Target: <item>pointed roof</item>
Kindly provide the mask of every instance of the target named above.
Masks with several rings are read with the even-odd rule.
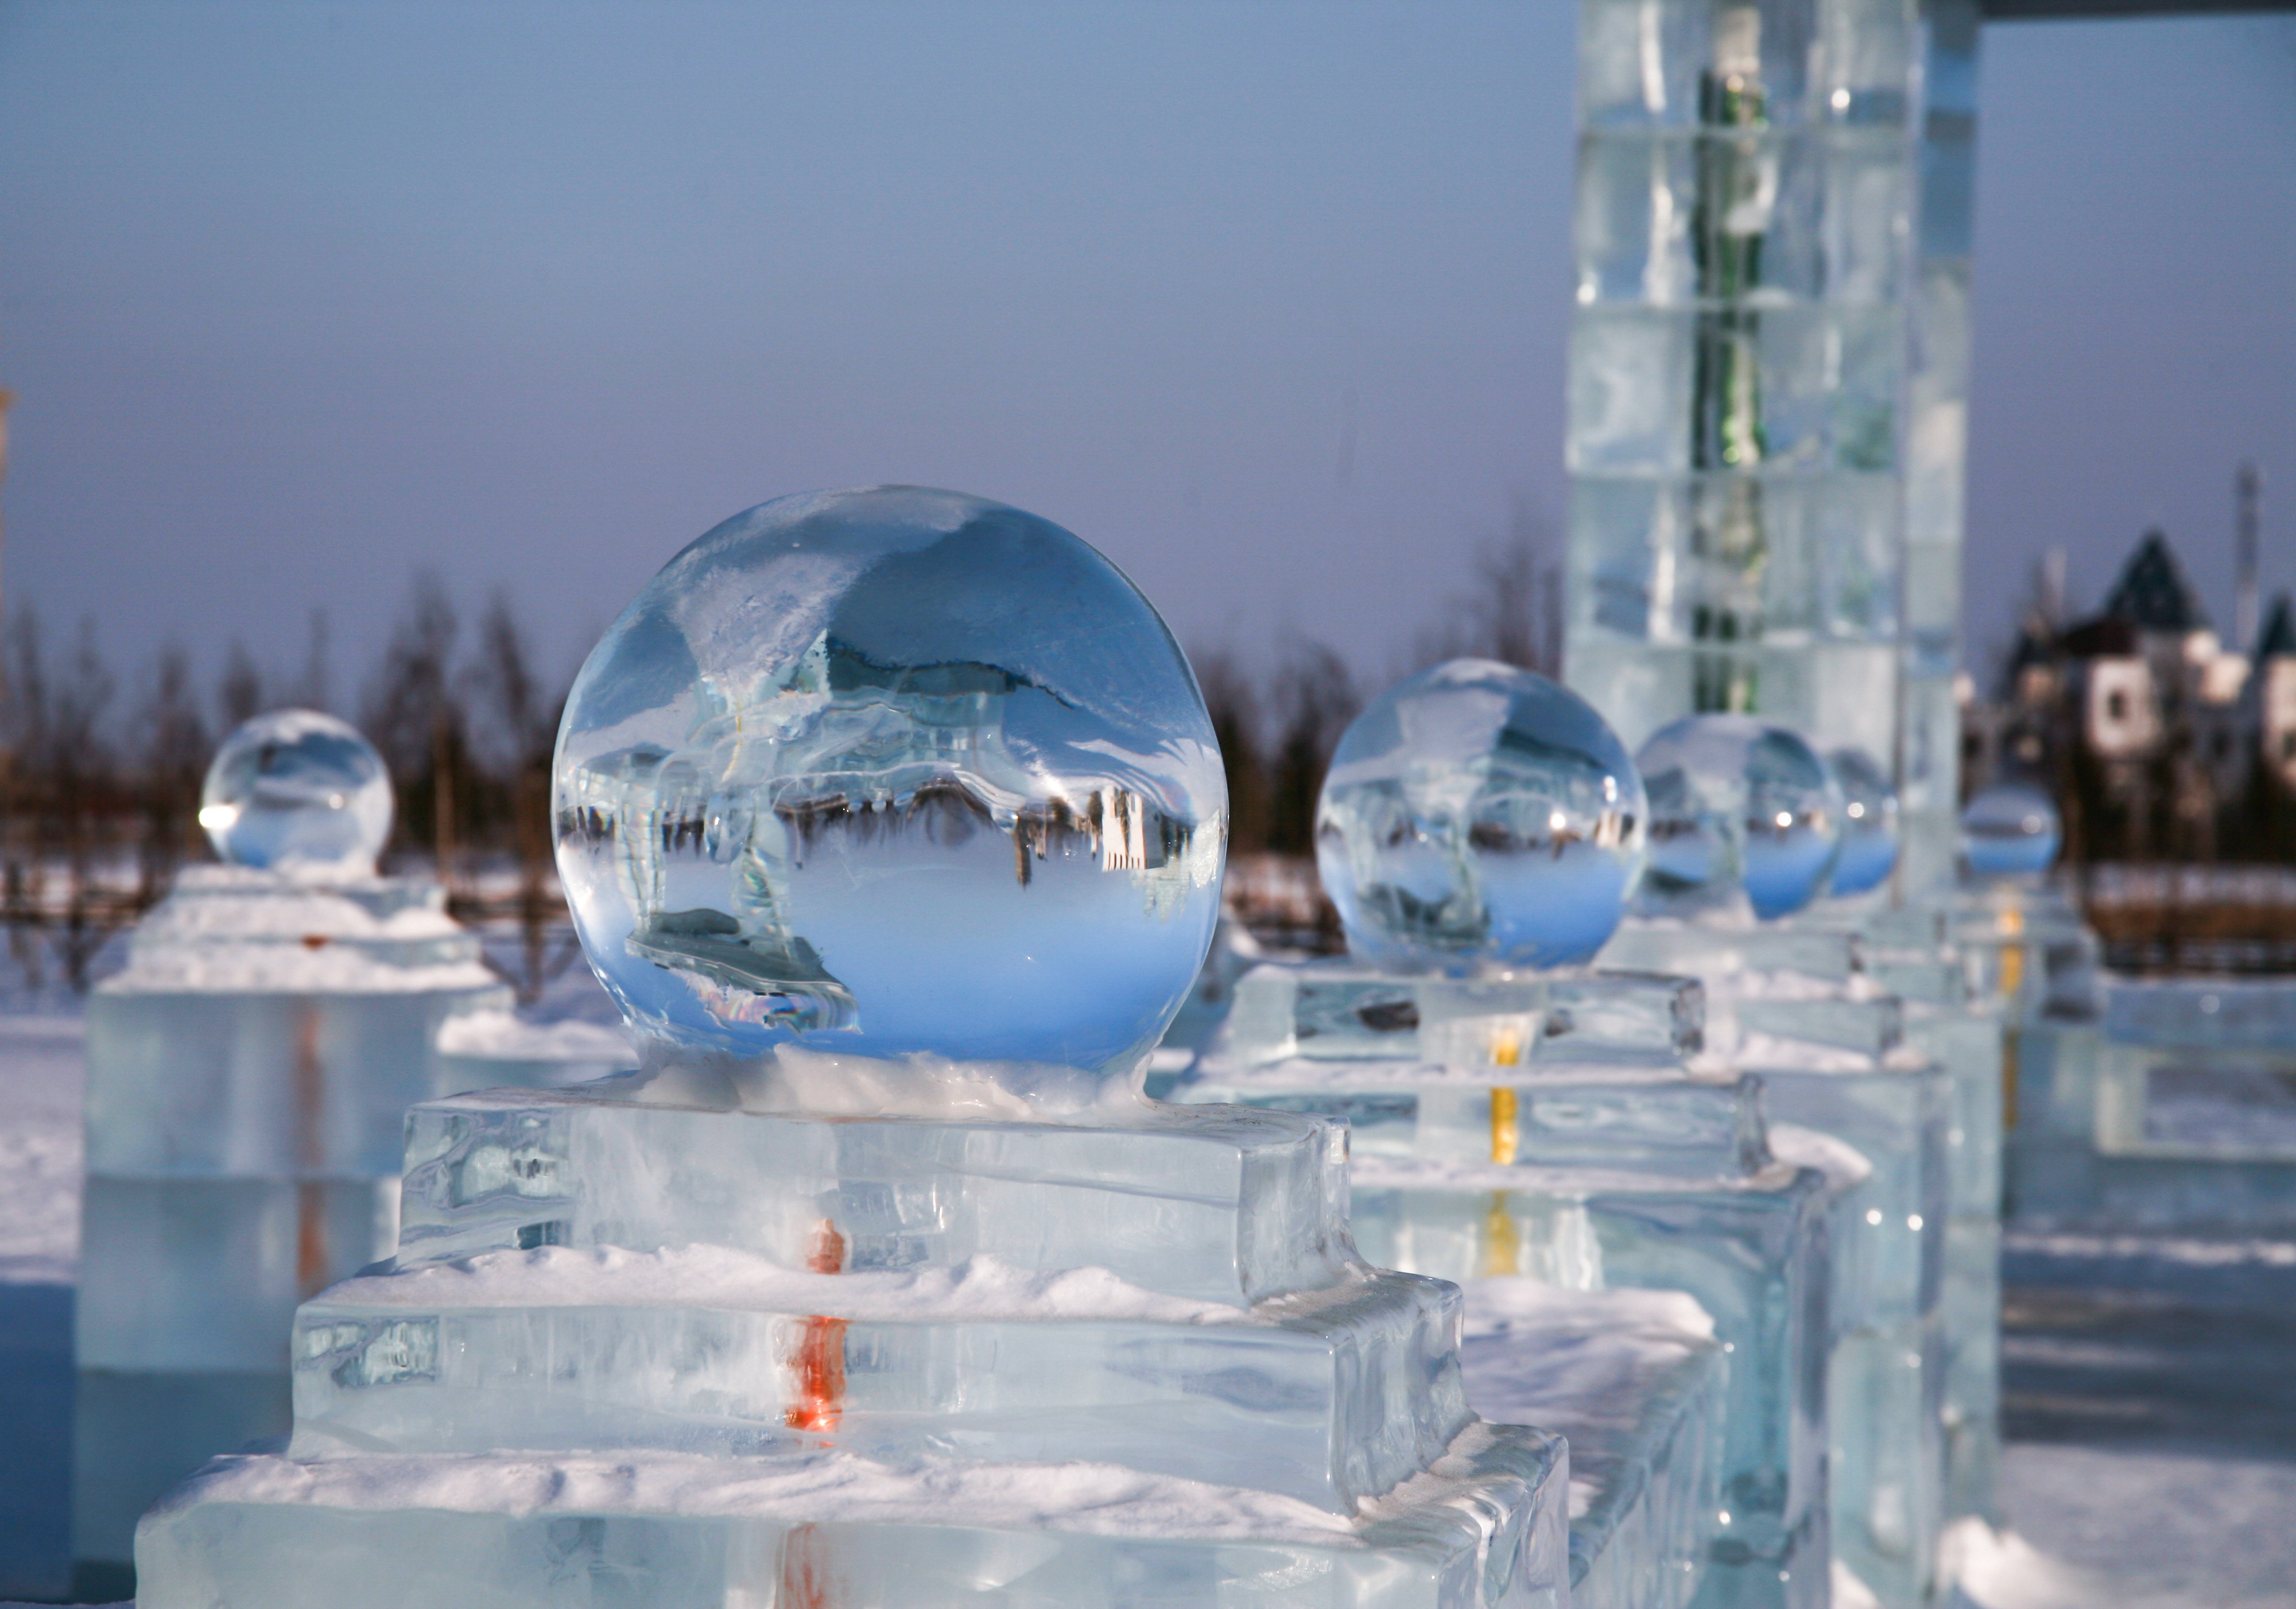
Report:
[[[2284,592],[2277,595],[2255,648],[2254,661],[2259,664],[2269,658],[2296,655],[2296,618],[2292,618],[2290,594]]]
[[[2208,615],[2161,530],[2147,531],[2129,559],[2103,608],[2104,616],[2128,621],[2144,631],[2181,633],[2208,628]]]

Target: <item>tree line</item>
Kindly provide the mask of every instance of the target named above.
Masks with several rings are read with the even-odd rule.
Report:
[[[435,867],[459,913],[519,915],[529,934],[530,973],[542,975],[542,929],[563,916],[549,871],[549,764],[570,676],[541,664],[508,596],[498,592],[468,620],[435,573],[415,576],[378,660],[346,698],[336,679],[325,614],[313,612],[299,666],[265,667],[234,641],[204,687],[187,647],[172,642],[127,684],[103,655],[92,618],[59,641],[34,604],[18,606],[0,645],[0,915],[19,965],[37,988],[53,969],[77,988],[105,940],[165,893],[183,864],[210,855],[197,817],[201,783],[217,745],[239,724],[265,710],[299,705],[348,718],[373,743],[390,768],[398,804],[384,868]],[[1316,797],[1332,750],[1364,697],[1347,661],[1326,644],[1292,635],[1256,669],[1229,648],[1201,648],[1193,655],[1224,756],[1232,801],[1232,846],[1239,854],[1310,855]],[[1465,653],[1553,671],[1560,660],[1561,583],[1545,529],[1520,505],[1507,534],[1482,546],[1467,587],[1414,642],[1397,675]]]

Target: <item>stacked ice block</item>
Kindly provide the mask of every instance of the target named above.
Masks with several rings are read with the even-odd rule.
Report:
[[[299,1300],[389,1252],[396,1235],[404,1112],[450,1088],[435,1038],[456,1014],[507,1006],[508,994],[478,958],[476,940],[445,915],[437,885],[393,880],[317,887],[246,866],[192,868],[132,935],[126,967],[89,1000],[82,1270],[77,1314],[78,1393],[74,1506],[74,1552],[90,1566],[125,1564],[137,1515],[155,1497],[211,1455],[287,1428],[287,1327]]]
[[[660,1603],[1559,1605],[1566,1583],[1564,1460],[1554,1437],[1475,1420],[1459,1383],[1457,1292],[1433,1281],[1364,1268],[1348,1244],[1341,1133],[1301,1115],[1125,1106],[1076,1122],[828,1121],[741,1111],[742,1087],[709,1106],[635,1077],[631,1093],[465,1096],[418,1107],[409,1125],[406,1217],[396,1261],[306,1303],[294,1322],[296,1432],[286,1455],[223,1460],[146,1521],[137,1553],[145,1605],[372,1601],[386,1558],[389,1602],[545,1603],[612,1588]]]
[[[1896,752],[1904,529],[1901,401],[1906,382],[1906,288],[1916,170],[1909,122],[1919,79],[1915,9],[1909,0],[1589,0],[1580,12],[1577,287],[1570,366],[1570,533],[1567,677],[1636,744],[1665,721],[1697,710],[1751,710],[1805,731],[1824,748],[1851,743],[1883,758]]]
[[[1241,980],[1226,1030],[1201,1058],[1180,1097],[1349,1118],[1357,1235],[1373,1260],[1462,1282],[1467,1292],[1471,1377],[1502,1383],[1480,1407],[1540,1401],[1553,1424],[1622,1415],[1601,1442],[1620,1474],[1573,1526],[1575,1589],[1599,1602],[1820,1604],[1828,1591],[1824,1462],[1827,1263],[1823,1178],[1769,1154],[1756,1086],[1726,1070],[1691,1071],[1702,1040],[1702,990],[1682,978],[1566,972],[1452,978],[1391,973],[1349,962],[1262,965]],[[1569,1400],[1570,1355],[1611,1356],[1634,1331],[1603,1304],[1679,1292],[1706,1315],[1726,1380],[1697,1387],[1720,1410],[1718,1426],[1694,1433],[1680,1417],[1686,1384],[1671,1381],[1657,1397]],[[1671,1450],[1692,1434],[1713,1435],[1711,1464],[1700,1471]],[[1537,1323],[1521,1310],[1527,1284],[1552,1293]],[[1693,1479],[1711,1482],[1717,1502],[1691,1500]],[[1568,1292],[1609,1293],[1569,1305]]]
[[[1887,1605],[1918,1605],[1930,1594],[1943,1504],[1945,1343],[1941,1302],[1953,1087],[1950,1074],[1905,1043],[1903,1004],[1863,976],[1857,940],[1843,933],[1790,926],[1727,929],[1669,920],[1629,920],[1603,954],[1606,964],[1664,969],[1701,978],[1708,990],[1710,1050],[1760,1081],[1772,1123],[1792,1126],[1797,1150],[1833,1175],[1830,1213],[1833,1345],[1827,1387],[1833,1546],[1837,1557]]]

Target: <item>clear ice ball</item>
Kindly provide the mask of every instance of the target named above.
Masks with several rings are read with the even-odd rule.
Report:
[[[1737,909],[1741,893],[1757,918],[1773,920],[1800,909],[1825,888],[1840,851],[1845,805],[1840,785],[1815,749],[1796,732],[1742,715],[1707,714],[1683,718],[1654,733],[1636,756],[1650,810],[1650,861],[1644,884],[1644,907],[1655,915]]]
[[[2053,800],[2038,790],[2024,784],[2001,784],[1981,790],[1968,803],[1960,817],[1963,856],[1972,874],[1980,878],[2030,876],[2045,873],[2054,863],[2062,841],[2062,820]]]
[[[307,877],[369,877],[391,828],[393,800],[390,778],[379,753],[357,729],[331,716],[307,710],[285,710],[255,717],[236,728],[219,749],[204,779],[198,818],[220,858],[234,864]]]
[[[1552,966],[1588,959],[1613,932],[1643,862],[1645,810],[1637,776],[1623,743],[1589,703],[1544,677],[1490,661],[1458,659],[1409,677],[1374,702],[1346,731],[1336,748],[1319,801],[1316,825],[1317,869],[1357,958],[1400,969]]]
[[[1891,874],[1900,852],[1899,800],[1890,778],[1877,761],[1860,748],[1837,748],[1826,757],[1843,795],[1841,848],[1829,891],[1837,897],[1864,892],[1880,885]]]
[[[1191,669],[1162,620],[1125,575],[1075,535],[1020,510],[947,491],[889,487],[785,497],[730,519],[672,558],[608,631],[578,673],[562,722],[554,776],[557,862],[590,963],[633,1022],[672,1041],[749,1056],[782,1042],[865,1056],[935,1055],[1118,1071],[1145,1056],[1191,990],[1218,915],[1227,801],[1217,741]]]

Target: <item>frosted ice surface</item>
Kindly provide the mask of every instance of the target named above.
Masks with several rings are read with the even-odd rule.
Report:
[[[2053,800],[2038,790],[2021,784],[2003,784],[1980,791],[1966,806],[1961,817],[1963,855],[1972,874],[1984,879],[2038,875],[2054,863],[2062,840],[2062,822]]]
[[[1152,1047],[1191,990],[1218,916],[1226,798],[1216,740],[1187,662],[1155,611],[1120,572],[1071,533],[1021,511],[947,491],[882,488],[783,497],[725,521],[668,562],[602,639],[576,680],[559,737],[555,801],[559,866],[590,962],[635,1024],[688,1046],[752,1055],[787,1042],[879,1057],[927,1051],[953,1057],[1128,1069]]]
[[[1685,717],[1655,733],[1636,755],[1651,809],[1650,861],[1644,889],[1644,906],[1655,912],[1726,911],[1750,904],[1754,915],[1768,921],[1802,908],[1823,889],[1839,855],[1844,807],[1841,792],[1824,761],[1799,734],[1743,716],[1711,714]]]
[[[1456,659],[1408,678],[1371,703],[1340,740],[1324,783],[1316,823],[1318,869],[1358,960],[1390,968],[1548,967],[1587,959],[1610,935],[1643,863],[1644,809],[1635,769],[1621,743],[1588,703],[1546,677],[1491,661]]]
[[[1881,885],[1894,869],[1899,851],[1899,803],[1895,788],[1879,764],[1861,749],[1841,747],[1826,757],[1844,796],[1842,844],[1829,891],[1838,897],[1860,893]]]
[[[286,710],[255,717],[237,728],[219,749],[204,779],[199,818],[221,858],[239,865],[311,878],[372,876],[375,857],[389,836],[393,810],[390,781],[379,753],[355,728],[332,717],[307,710]]]

